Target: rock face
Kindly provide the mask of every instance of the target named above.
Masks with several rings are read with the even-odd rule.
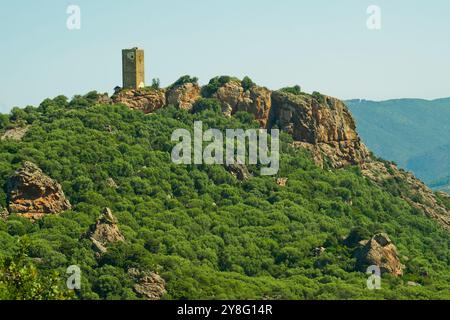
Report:
[[[124,237],[120,231],[117,223],[117,219],[113,215],[109,208],[105,208],[102,215],[90,229],[87,236],[92,242],[94,247],[99,254],[106,253],[108,245],[118,242],[125,241]]]
[[[321,96],[322,101],[311,95],[303,94],[299,95],[278,91],[272,93],[272,106],[269,123],[269,128],[277,127],[291,134],[296,142],[294,145],[310,149],[313,153],[316,161],[319,165],[323,163],[323,156],[325,156],[330,160],[332,167],[339,168],[349,165],[361,165],[369,155],[367,148],[363,145],[356,131],[356,126],[354,121],[348,110],[343,102],[337,99],[326,96]]]
[[[168,89],[166,95],[167,104],[176,106],[182,109],[187,110],[191,110],[194,104],[201,96],[200,92],[201,92],[200,86],[196,83],[186,83],[181,85],[175,86]]]
[[[265,128],[268,118],[272,103],[271,100],[271,91],[265,87],[254,86],[246,91],[244,89],[239,81],[232,80],[219,88],[213,97],[217,99],[222,103],[224,114],[231,115],[239,111],[246,111],[254,115],[256,120],[260,122],[261,126]]]
[[[246,166],[247,165],[239,164],[234,164],[227,166],[227,170],[237,179],[240,181],[244,181],[250,178],[251,176],[251,174]]]
[[[165,281],[158,274],[151,272],[144,272],[133,268],[128,270],[128,275],[135,281],[134,290],[141,298],[145,298],[149,300],[160,300],[166,292],[165,285]]]
[[[399,260],[397,249],[387,234],[382,233],[376,235],[369,240],[362,242],[363,248],[357,253],[358,264],[363,272],[365,272],[367,267],[373,265],[378,266],[381,270],[382,273],[388,273],[395,276],[402,276],[404,267]]]
[[[21,141],[22,139],[28,131],[30,127],[31,126],[25,126],[23,127],[18,127],[7,130],[5,132],[1,137],[1,141],[8,140]]]
[[[140,110],[147,114],[154,112],[162,107],[166,106],[166,98],[165,91],[161,89],[142,88],[144,89],[130,89],[118,90],[111,98],[113,103],[118,104],[122,104],[133,110]]]
[[[57,214],[67,210],[71,210],[71,206],[69,202],[65,197],[61,185],[43,173],[41,169],[31,162],[25,162],[21,168],[10,178],[7,184],[7,190],[9,205],[9,212],[12,214],[19,214],[35,220],[41,218],[46,214]]]
[[[276,181],[277,185],[281,187],[285,187],[286,186],[288,182],[288,178],[278,178]]]

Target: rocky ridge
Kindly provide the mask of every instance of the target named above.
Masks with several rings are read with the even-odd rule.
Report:
[[[278,128],[292,135],[294,147],[304,148],[310,151],[316,164],[321,167],[328,166],[337,169],[353,165],[359,166],[363,175],[381,186],[386,180],[402,179],[411,191],[401,193],[401,197],[413,206],[439,222],[445,229],[450,230],[450,211],[439,203],[434,193],[420,181],[411,174],[403,172],[396,167],[386,169],[385,164],[372,157],[368,149],[362,142],[357,132],[355,122],[347,107],[341,100],[317,93],[309,94],[300,91],[284,90],[273,91],[253,84],[246,86],[239,79],[223,77],[229,79],[215,88],[210,97],[218,100],[222,106],[222,112],[228,117],[242,110],[251,113],[264,129]],[[196,81],[189,81],[164,89],[153,89],[149,88],[134,90],[119,90],[112,98],[112,103],[121,103],[133,109],[141,110],[146,113],[150,113],[170,104],[186,110],[191,110],[196,101],[204,96]]]

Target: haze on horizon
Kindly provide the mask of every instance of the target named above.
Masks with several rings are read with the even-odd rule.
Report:
[[[306,92],[317,91],[343,99],[361,98],[371,100],[406,98],[436,99],[450,96],[447,77],[450,73],[450,43],[448,39],[450,28],[450,2],[443,0],[424,2],[377,0],[322,0],[312,1],[286,0],[279,2],[264,0],[230,0],[226,2],[198,0],[193,3],[180,0],[165,1],[49,0],[34,1],[25,0],[0,4],[0,71],[0,112],[8,112],[12,106],[38,105],[43,99],[63,94],[69,97],[90,91],[111,92],[114,87],[121,84],[121,49],[139,46],[146,51],[146,79],[149,84],[152,78],[159,78],[165,87],[185,74],[197,76],[203,84],[216,75],[250,76],[256,83],[274,89],[298,83]],[[382,9],[382,29],[377,31],[367,29],[367,8],[374,3]],[[67,30],[67,7],[71,4],[81,7],[81,30]]]

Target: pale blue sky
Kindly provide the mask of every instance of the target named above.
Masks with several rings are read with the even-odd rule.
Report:
[[[278,0],[229,0],[225,1],[207,0],[146,1],[142,0],[19,0],[0,3],[0,110],[4,112],[15,106],[36,105],[45,98],[63,94],[70,97],[77,93],[85,93],[93,89],[111,92],[113,87],[121,84],[121,49],[136,46],[144,48],[146,52],[146,81],[159,77],[163,85],[168,85],[184,74],[197,75],[203,84],[213,76],[226,74],[241,77],[248,75],[259,84],[275,89],[288,85],[300,84],[306,91],[318,91],[344,99],[353,98],[381,99],[411,97],[434,98],[450,96],[450,18],[450,0],[417,1],[397,0]],[[66,27],[66,9],[69,4],[80,5],[83,24],[80,31],[69,31]],[[382,8],[382,30],[371,31],[366,28],[366,9],[372,3]]]

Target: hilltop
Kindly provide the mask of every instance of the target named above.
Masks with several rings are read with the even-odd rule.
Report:
[[[449,198],[441,194],[435,194],[412,175],[397,168],[394,164],[374,157],[360,139],[352,116],[342,101],[319,93],[307,94],[294,86],[275,91],[255,85],[249,78],[217,77],[201,88],[195,78],[185,76],[168,88],[120,89],[111,97],[93,92],[69,100],[62,96],[45,100],[39,107],[16,108],[1,117],[1,131],[27,129],[0,142],[0,205],[4,208],[0,225],[0,269],[12,271],[11,262],[38,271],[30,281],[46,284],[53,271],[59,271],[59,278],[51,280],[62,285],[66,268],[71,265],[80,266],[83,275],[81,289],[74,297],[84,299],[268,299],[449,298]],[[175,129],[182,128],[192,131],[192,123],[200,119],[208,128],[278,128],[282,130],[280,171],[276,177],[259,176],[258,164],[237,167],[198,165],[174,165],[169,158],[174,144],[169,138]],[[383,290],[371,291],[366,288],[366,267],[377,263],[383,270]],[[14,295],[13,284],[0,284],[0,296]],[[33,208],[32,219],[23,211],[25,207]],[[53,188],[38,187],[43,180]],[[48,298],[61,298],[57,291]],[[57,208],[56,213],[45,208]]]

